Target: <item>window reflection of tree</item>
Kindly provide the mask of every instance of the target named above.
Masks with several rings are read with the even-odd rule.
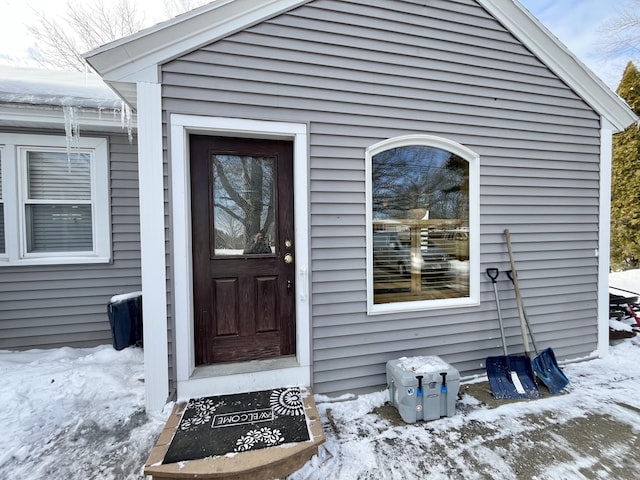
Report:
[[[267,239],[272,233],[275,214],[274,196],[273,192],[274,158],[231,155],[213,155],[212,159],[214,167],[214,190],[215,244],[216,250],[242,250],[248,247],[256,234],[260,233]]]
[[[468,219],[468,162],[461,158],[445,150],[426,146],[406,146],[391,149],[375,155],[372,162],[373,195],[374,203],[373,208],[374,220],[407,218],[407,212],[413,209],[429,209],[430,218],[447,219]]]

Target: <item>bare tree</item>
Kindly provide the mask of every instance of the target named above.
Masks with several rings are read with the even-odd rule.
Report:
[[[602,24],[600,31],[602,38],[602,49],[604,57],[620,56],[624,56],[628,58],[637,57],[640,52],[640,0],[628,0],[615,16]]]
[[[61,14],[55,17],[48,16],[41,12],[36,12],[36,23],[27,28],[36,41],[36,47],[31,50],[33,59],[45,68],[78,71],[84,71],[87,66],[81,54],[96,47],[132,34],[149,25],[143,10],[138,7],[137,0],[95,0],[84,2],[77,0],[68,0]],[[165,17],[153,19],[159,21],[197,7],[207,2],[207,0],[164,0]]]
[[[145,26],[145,17],[137,8],[134,0],[96,0],[86,3],[68,1],[63,14],[56,18],[48,17],[44,14],[36,12],[37,24],[27,27],[36,40],[37,60],[44,67],[57,69],[82,71],[87,67],[81,54],[93,48],[136,32]]]
[[[170,18],[191,10],[192,10],[209,2],[213,0],[164,0],[164,8],[167,18]]]

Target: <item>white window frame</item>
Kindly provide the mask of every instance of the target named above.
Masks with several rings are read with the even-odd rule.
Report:
[[[365,156],[366,190],[366,239],[367,291],[367,311],[369,315],[373,315],[398,312],[407,312],[446,308],[476,306],[480,304],[479,294],[480,284],[479,237],[480,233],[479,194],[479,155],[460,144],[444,138],[428,135],[419,134],[400,136],[385,140],[375,144],[366,149]],[[451,152],[466,160],[469,165],[469,296],[447,299],[425,300],[379,304],[374,304],[373,253],[373,238],[372,160],[375,155],[387,150],[400,147],[417,145],[437,148]]]
[[[0,254],[0,265],[47,265],[70,264],[106,263],[111,262],[111,228],[109,194],[108,142],[106,138],[88,137],[75,138],[70,140],[63,136],[0,133],[0,149],[2,153],[2,162],[3,200],[5,208],[5,253]],[[26,151],[49,151],[53,149],[65,151],[69,148],[91,153],[91,196],[93,247],[91,251],[73,252],[27,252],[26,221],[25,217],[26,185]]]

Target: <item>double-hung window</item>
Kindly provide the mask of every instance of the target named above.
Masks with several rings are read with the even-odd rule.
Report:
[[[107,141],[102,138],[73,138],[71,146],[65,137],[7,134],[0,134],[2,189],[2,235],[0,263],[15,265],[28,264],[100,263],[109,261],[111,248],[110,235],[109,195]]]
[[[410,135],[390,139],[371,146],[366,152],[367,204],[367,248],[368,312],[372,314],[478,304],[479,278],[478,240],[479,234],[479,177],[478,156],[466,147],[442,138],[425,135]]]

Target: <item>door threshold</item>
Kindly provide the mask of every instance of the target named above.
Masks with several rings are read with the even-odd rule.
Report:
[[[286,356],[260,360],[255,360],[243,362],[239,362],[215,364],[205,365],[196,367],[190,379],[195,379],[233,375],[284,369],[299,367],[295,354],[290,356]]]
[[[177,397],[179,401],[194,398],[225,394],[241,393],[271,389],[286,386],[303,386],[311,384],[311,370],[310,365],[301,365],[295,355],[262,360],[221,364],[196,367],[189,378],[177,381]]]

